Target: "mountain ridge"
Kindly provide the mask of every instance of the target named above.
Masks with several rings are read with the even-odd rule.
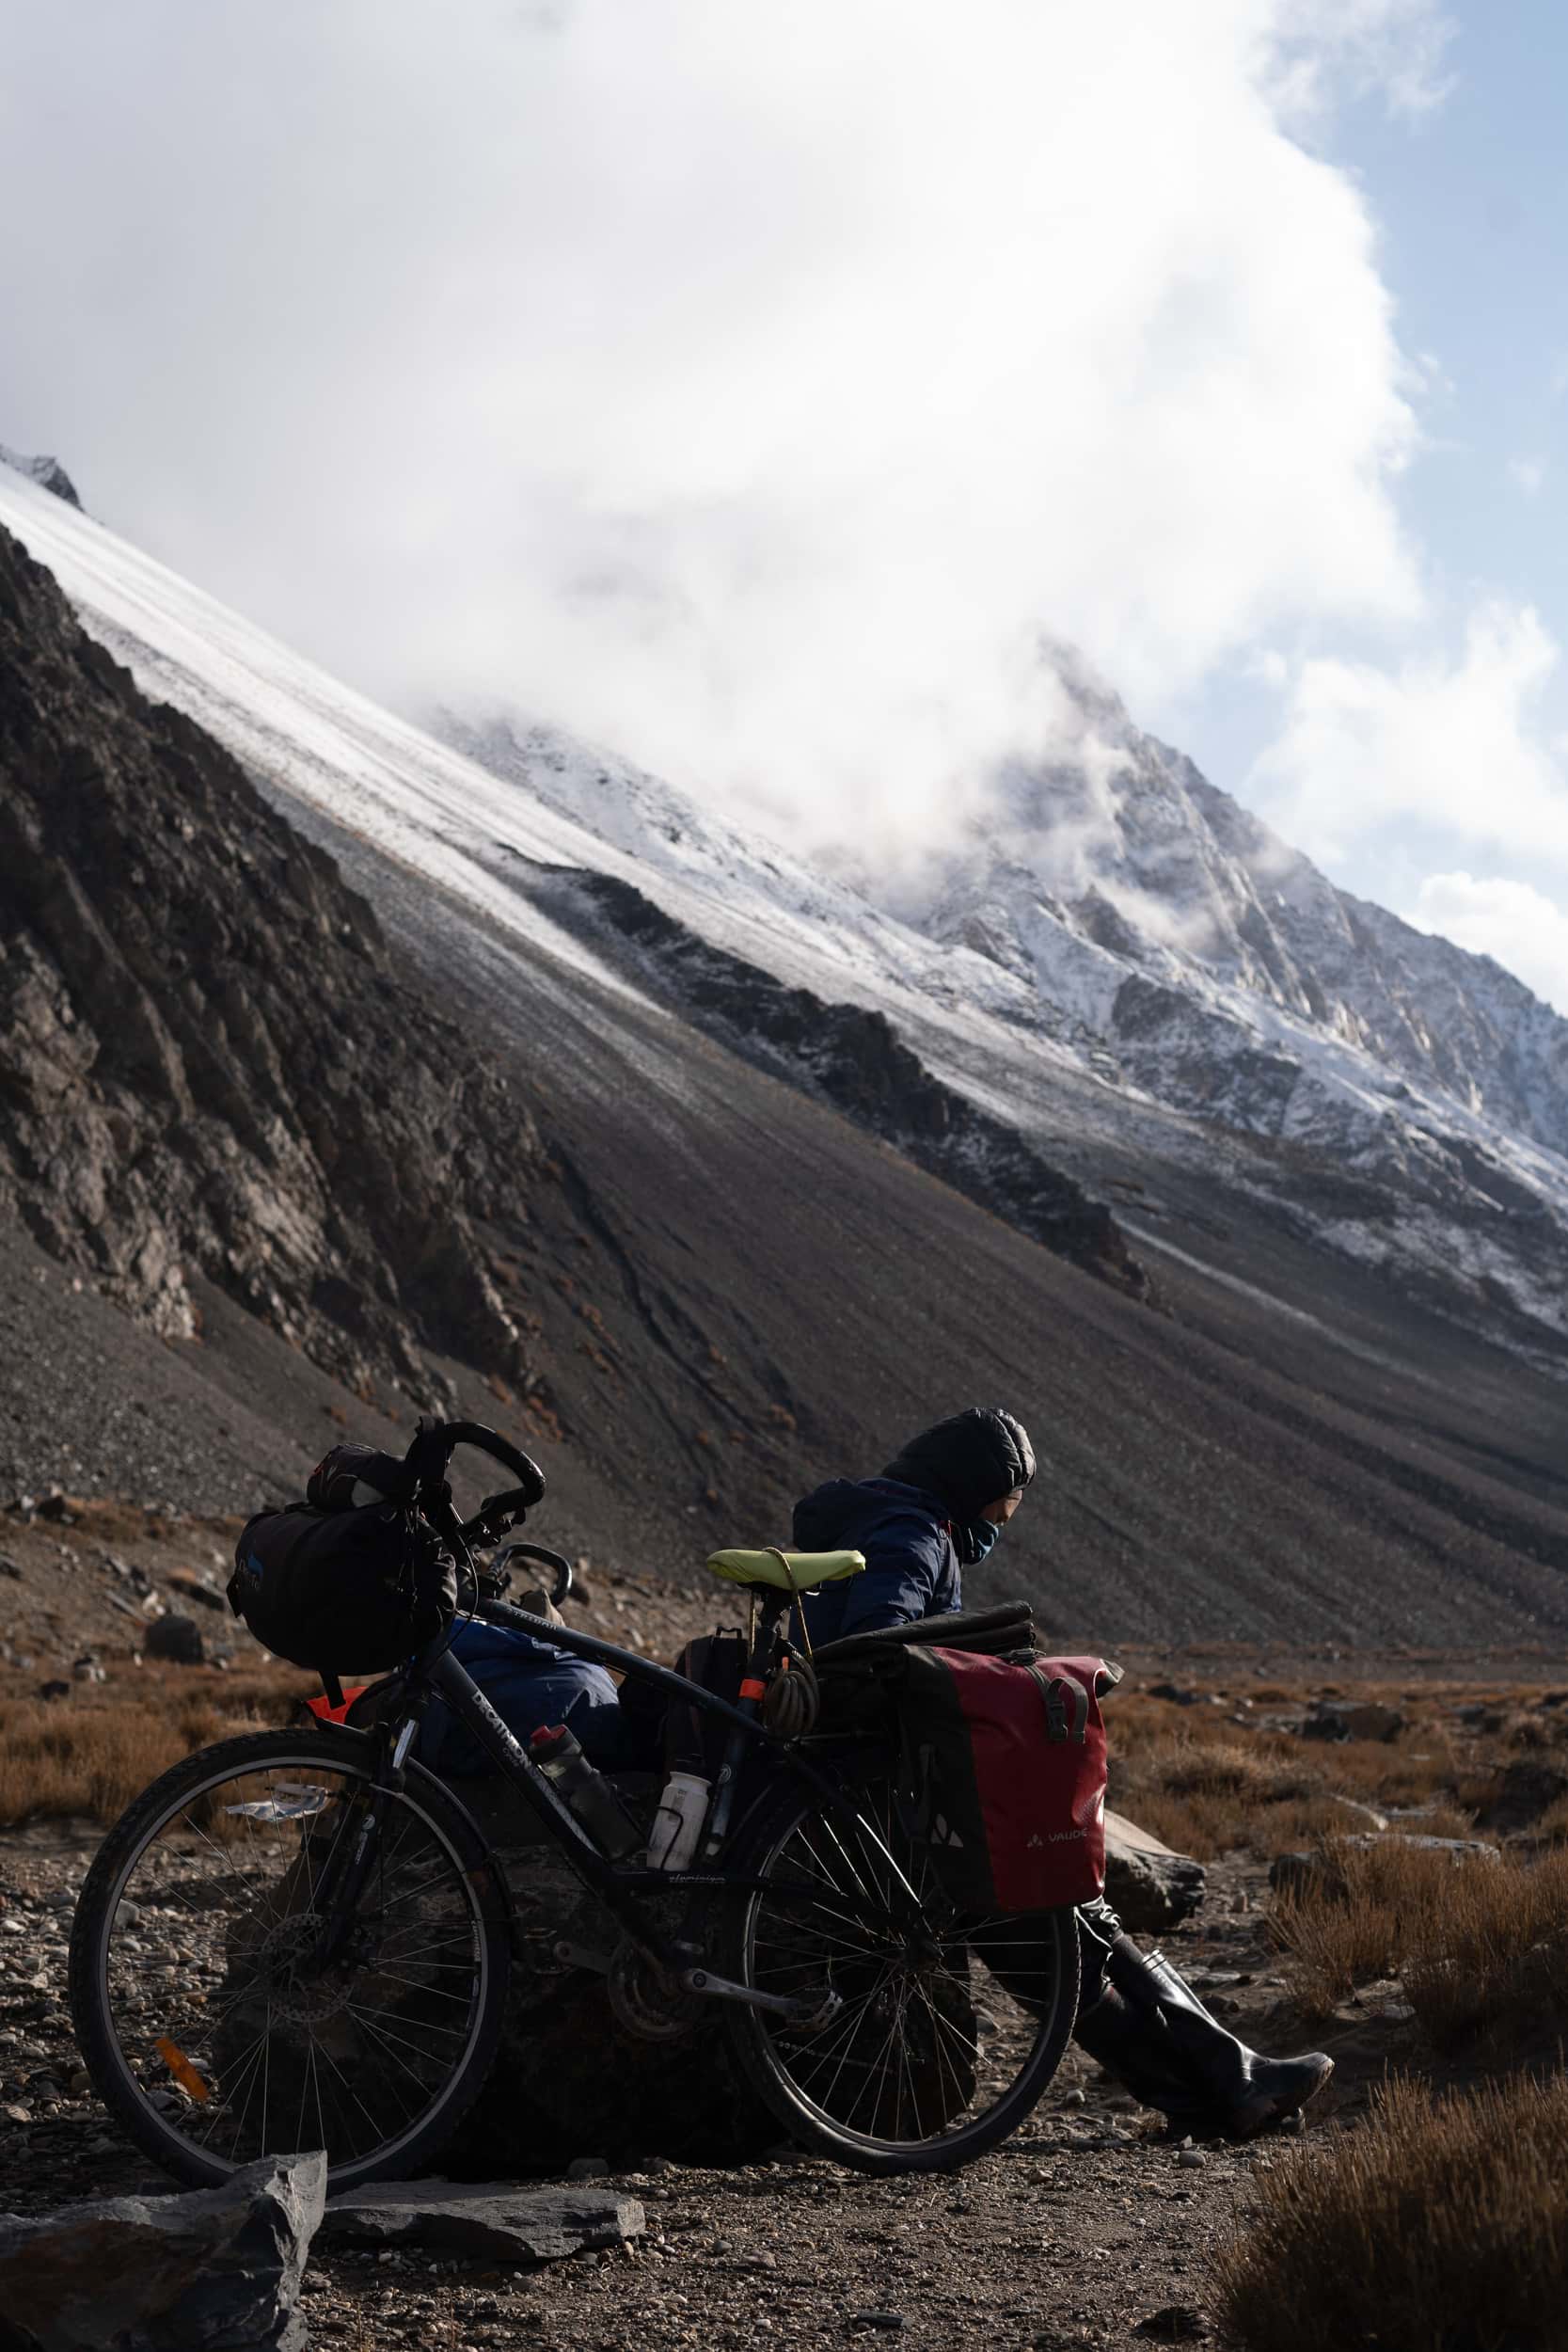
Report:
[[[619,850],[352,693],[114,537],[24,482],[0,485],[0,507],[56,573],[91,634],[131,660],[137,683],[225,742],[277,821],[306,838],[373,914],[399,1001],[432,1005],[544,1140],[539,1162],[520,1125],[516,1188],[531,1223],[493,1262],[497,1287],[543,1385],[526,1398],[443,1358],[465,1410],[513,1428],[546,1465],[546,1540],[691,1578],[713,1542],[784,1540],[792,1499],[829,1473],[863,1474],[914,1427],[966,1402],[1001,1396],[1031,1425],[1046,1471],[974,1597],[1026,1596],[1063,1643],[1544,1641],[1568,1629],[1568,1482],[1560,1461],[1561,1388],[1496,1344],[1497,1315],[1445,1321],[1300,1228],[1301,1172],[1276,1200],[1256,1188],[1276,1143],[1221,1136],[1191,1117],[1099,1084],[1032,1019],[1023,983],[896,924],[841,888],[748,847],[738,873],[700,836]],[[599,875],[632,889],[711,946],[829,1006],[876,1013],[927,1073],[1075,1170],[1159,1242],[1170,1311],[1160,1314],[1063,1262],[794,1081],[697,1024],[668,975],[657,987],[626,937],[590,940],[551,907]],[[305,1359],[222,1297],[201,1341],[174,1339],[170,1411],[194,1412],[203,1360],[230,1366],[211,1405],[235,1478],[262,1441],[250,1422],[225,1436],[224,1394],[263,1399],[282,1456],[355,1402],[305,1379]],[[94,1394],[57,1355],[50,1458],[99,1448]],[[0,1393],[11,1458],[32,1476],[25,1367],[6,1365]],[[79,1296],[56,1323],[97,1350],[115,1319],[104,1298]],[[46,1301],[72,1294],[55,1277],[30,1290],[29,1343],[65,1349]],[[0,1280],[35,1284],[34,1264],[0,1216]],[[183,986],[179,939],[164,927],[159,988]],[[138,1345],[105,1385],[141,1381],[150,1359]],[[1314,1160],[1311,1182],[1387,1192]],[[250,1066],[243,1022],[228,1034],[239,1083]]]

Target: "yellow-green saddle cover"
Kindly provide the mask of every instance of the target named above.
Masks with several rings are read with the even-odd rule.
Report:
[[[726,1549],[710,1555],[706,1564],[710,1571],[722,1580],[743,1585],[768,1585],[783,1591],[801,1592],[863,1573],[866,1565],[863,1554],[857,1550],[802,1552],[762,1549]]]

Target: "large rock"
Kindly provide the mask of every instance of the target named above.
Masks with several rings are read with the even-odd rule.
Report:
[[[508,2263],[558,2261],[579,2250],[621,2243],[643,2232],[645,2213],[638,2200],[590,2186],[542,2186],[525,2190],[511,2183],[460,2184],[433,2180],[414,2183],[376,2183],[331,2200],[316,2240],[322,2246],[344,2244],[419,2245],[469,2259],[489,2259]]]
[[[1497,1792],[1477,1816],[1478,1827],[1505,1834],[1528,1828],[1568,1792],[1568,1773],[1558,1766],[1521,1757],[1507,1764]]]
[[[1334,1741],[1356,1740],[1392,1741],[1404,1727],[1404,1716],[1396,1708],[1378,1702],[1317,1701],[1301,1726],[1303,1738]]]
[[[217,2188],[162,2196],[88,2201],[40,2217],[0,2216],[0,2346],[7,2352],[305,2352],[309,2335],[295,2308],[309,2249],[324,2212],[325,2156],[314,2153],[252,2164]]]
[[[1480,1839],[1449,1839],[1423,1834],[1390,1832],[1378,1834],[1369,1832],[1337,1840],[1334,1849],[1290,1851],[1275,1856],[1270,1865],[1269,1883],[1273,1893],[1294,1899],[1340,1900],[1350,1892],[1340,1854],[1346,1850],[1364,1850],[1392,1846],[1410,1851],[1442,1855],[1457,1867],[1478,1862],[1496,1862],[1501,1858],[1497,1846]]]
[[[1108,1810],[1105,1815],[1106,1854],[1106,1898],[1130,1932],[1162,1934],[1190,1916],[1203,1899],[1207,1874],[1203,1865],[1172,1850],[1125,1818]]]
[[[558,2174],[574,2156],[603,2154],[622,2166],[656,2153],[691,2163],[752,2161],[781,2138],[781,2125],[741,2078],[712,2007],[692,2002],[684,2030],[664,2041],[648,2040],[629,2028],[604,1975],[588,1966],[552,1966],[550,1947],[561,1937],[584,1953],[612,1953],[620,1937],[615,1922],[583,1890],[562,1857],[499,1783],[464,1782],[462,1793],[492,1837],[524,1930],[524,1947],[515,1963],[500,2043],[488,2080],[462,2131],[460,2169],[480,2175]],[[616,1775],[626,1800],[651,1820],[659,1776]]]
[[[145,1650],[149,1656],[183,1664],[202,1664],[205,1659],[205,1645],[201,1629],[194,1619],[185,1614],[168,1614],[152,1622],[149,1627],[144,1641]]]

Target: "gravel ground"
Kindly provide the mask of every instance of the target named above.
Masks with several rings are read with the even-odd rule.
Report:
[[[1176,2148],[1074,2050],[1031,2122],[1006,2148],[958,2176],[880,2183],[795,2154],[732,2171],[681,2169],[651,2156],[612,2181],[646,2205],[647,2233],[627,2251],[582,2256],[524,2275],[400,2254],[327,2253],[310,2266],[306,2299],[316,2339],[368,2352],[391,2344],[483,2346],[521,2341],[644,2351],[689,2345],[793,2344],[896,2335],[909,2344],[1053,2347],[1160,2340],[1147,2324],[1172,2309],[1192,2315],[1168,2327],[1205,2329],[1207,2254],[1246,2211],[1252,2173],[1279,2160],[1279,2137],[1244,2147]],[[36,2213],[77,2197],[166,2185],[109,2124],[79,2071],[65,2009],[64,1968],[71,1904],[97,1836],[83,1825],[40,1824],[0,1842],[0,2208]],[[1183,1967],[1275,2047],[1294,2038],[1259,1931],[1259,1868],[1232,1864],[1215,1869],[1201,1923],[1172,1939]]]

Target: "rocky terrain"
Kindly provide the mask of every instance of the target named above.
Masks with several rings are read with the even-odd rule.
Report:
[[[1211,2340],[1217,2332],[1210,2259],[1245,2222],[1262,2186],[1283,2163],[1322,2160],[1360,2116],[1386,2062],[1430,2074],[1434,2066],[1398,1980],[1370,1977],[1308,2026],[1270,1922],[1269,1854],[1292,1799],[1263,1777],[1281,1756],[1328,1802],[1341,1786],[1349,1812],[1387,1826],[1393,1792],[1422,1792],[1398,1827],[1415,1831],[1458,1795],[1491,1809],[1486,1836],[1526,1849],[1538,1839],[1563,1693],[1515,1669],[1487,1680],[1437,1661],[1411,1682],[1270,1684],[1252,1661],[1136,1661],[1118,1698],[1132,1788],[1198,1790],[1194,1761],[1212,1759],[1205,1788],[1244,1807],[1223,1857],[1210,1862],[1201,1909],[1164,1939],[1179,1965],[1226,2022],[1264,2048],[1318,2042],[1337,2057],[1335,2084],[1304,2137],[1277,2134],[1244,2146],[1172,2140],[1074,2049],[1028,2125],[1001,2151],[956,2177],[878,2183],[781,2146],[736,2168],[690,2164],[651,2144],[588,2185],[639,2217],[575,2255],[542,2263],[464,2252],[420,2232],[373,2247],[325,2232],[311,2255],[301,2306],[314,2341],[372,2352],[388,2343],[466,2346],[533,2341],[614,2346],[817,2343],[884,2334],[935,2346],[981,2342],[1053,2352],[1071,2346]],[[38,2216],[73,2198],[164,2191],[167,2185],[106,2123],[76,2065],[63,2005],[63,1962],[73,1898],[100,1831],[88,1819],[39,1815],[0,1842],[0,2210]],[[1533,1774],[1534,1800],[1511,1816],[1497,1804],[1499,1756],[1504,1791]],[[1338,1709],[1348,1742],[1302,1737],[1302,1726]],[[658,1597],[606,1581],[631,1615]],[[51,1541],[40,1519],[20,1529],[27,1546]],[[92,1689],[65,1704],[105,1704]]]
[[[1137,729],[1115,696],[1058,648],[1063,719],[1051,762],[1004,771],[927,864],[872,870],[847,853],[813,864],[735,827],[628,764],[515,719],[438,720],[445,739],[600,839],[599,858],[636,854],[640,886],[708,947],[724,946],[783,984],[882,1009],[928,1077],[968,1098],[1097,1194],[1118,1173],[1134,1190],[1115,1204],[1145,1251],[1164,1250],[1166,1219],[1187,1226],[1177,1245],[1211,1267],[1244,1271],[1230,1235],[1263,1218],[1393,1288],[1555,1364],[1568,1331],[1568,1180],[1561,1107],[1568,1025],[1498,967],[1341,893],[1182,757]],[[703,990],[684,999],[703,1018]]]
[[[829,1005],[804,988],[790,988],[685,929],[632,886],[609,876],[581,874],[535,887],[564,921],[633,948],[641,978],[662,992],[701,1027],[793,1084],[802,1087],[1046,1248],[1132,1297],[1148,1300],[1153,1291],[1147,1270],[1132,1257],[1114,1213],[1027,1144],[1013,1126],[932,1077],[897,1036],[884,1013],[852,1005]]]
[[[345,888],[329,862],[277,819],[222,750],[175,711],[148,704],[126,673],[81,630],[52,580],[8,534],[0,534],[0,1184],[8,1208],[52,1253],[164,1337],[191,1339],[198,1326],[188,1274],[195,1267],[307,1354],[360,1387],[390,1370],[418,1389],[431,1384],[420,1343],[528,1383],[523,1337],[502,1303],[475,1219],[521,1230],[542,1144],[529,1115],[393,975],[372,910]]]

